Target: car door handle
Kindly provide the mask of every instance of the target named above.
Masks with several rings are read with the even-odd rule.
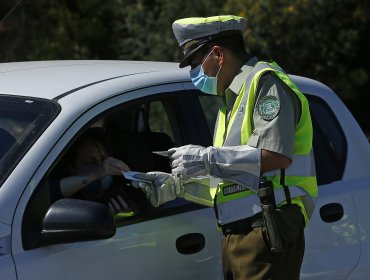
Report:
[[[200,252],[205,246],[205,238],[202,234],[198,233],[190,233],[179,237],[176,241],[176,247],[178,252],[185,255],[194,254]]]
[[[330,204],[323,205],[320,209],[320,215],[322,220],[327,223],[331,223],[335,222],[339,220],[343,217],[344,213],[343,207],[341,204],[337,203],[328,203]]]

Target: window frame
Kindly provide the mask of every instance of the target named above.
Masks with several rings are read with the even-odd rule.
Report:
[[[305,94],[309,103],[314,134],[313,147],[315,156],[316,170],[318,185],[322,185],[329,184],[336,181],[340,181],[342,178],[344,173],[346,161],[348,153],[348,144],[343,130],[335,114],[327,102],[321,97],[315,95]],[[336,145],[333,145],[332,140],[340,140],[341,142],[340,146],[342,147],[341,152],[342,156],[338,159]],[[326,134],[329,131],[335,130],[338,137],[333,137],[329,139],[330,135]],[[337,159],[336,164],[329,163],[328,160],[333,159],[333,157]],[[326,117],[318,116],[318,110],[321,110],[320,114],[325,111]],[[324,144],[326,147],[325,151],[326,153],[324,157],[321,152],[323,151],[322,147]],[[322,138],[318,139],[317,137],[324,137],[325,141],[322,141]],[[317,107],[321,105],[321,109]],[[333,169],[327,169],[331,167]]]

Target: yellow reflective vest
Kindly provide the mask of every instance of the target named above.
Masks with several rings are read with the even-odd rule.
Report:
[[[258,62],[248,76],[235,102],[227,128],[226,126],[226,109],[221,107],[217,121],[214,142],[214,147],[245,145],[252,134],[253,126],[253,112],[259,80],[264,73],[272,72],[296,94],[301,103],[301,115],[295,130],[294,153],[291,164],[285,171],[285,185],[289,187],[290,194],[293,197],[292,202],[301,206],[303,215],[307,221],[312,213],[316,197],[318,192],[313,155],[312,142],[313,133],[308,101],[284,71],[276,64],[276,63]],[[233,187],[237,191],[230,193],[229,187],[236,184],[226,182],[221,182],[218,186],[215,199],[215,206],[217,210],[219,222],[223,224],[240,219],[252,213],[243,209],[249,207],[256,203],[256,196],[254,192],[242,186]],[[285,196],[282,185],[280,183],[280,169],[272,172],[267,172],[261,175],[272,181],[275,191],[275,196],[278,204],[285,204]],[[249,214],[241,215],[240,213],[246,212]]]
[[[258,85],[261,77],[264,73],[272,72],[296,94],[301,103],[301,115],[295,130],[294,153],[291,164],[285,171],[285,185],[289,187],[293,203],[300,205],[306,222],[312,213],[316,197],[318,193],[312,146],[313,133],[308,101],[284,71],[275,63],[258,62],[247,77],[234,105],[226,128],[226,108],[222,107],[219,112],[215,128],[214,147],[246,145],[253,131],[253,112]],[[184,199],[208,206],[214,206],[219,225],[225,224],[249,217],[260,210],[260,203],[257,195],[247,187],[215,178],[208,179],[203,178],[187,181],[184,186]],[[286,199],[283,188],[280,182],[280,170],[269,172],[260,175],[273,182],[276,201],[278,205],[284,204]]]

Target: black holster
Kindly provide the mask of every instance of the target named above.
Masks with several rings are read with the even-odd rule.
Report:
[[[278,253],[283,251],[283,240],[280,234],[278,221],[276,213],[276,201],[275,199],[273,185],[271,181],[261,181],[257,194],[259,195],[261,205],[263,218],[265,225],[267,233],[268,240],[270,248],[273,253]]]

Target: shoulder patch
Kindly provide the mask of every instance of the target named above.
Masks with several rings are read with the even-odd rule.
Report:
[[[280,101],[277,97],[273,96],[265,96],[259,100],[257,105],[257,109],[259,114],[264,120],[269,121],[273,120],[279,113],[280,109]]]

